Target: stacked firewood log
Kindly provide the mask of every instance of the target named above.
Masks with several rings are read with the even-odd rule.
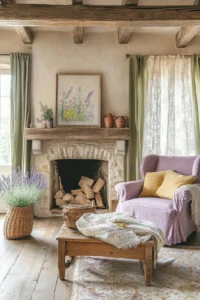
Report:
[[[80,204],[88,204],[92,206],[96,206],[98,208],[105,208],[102,199],[100,192],[100,191],[103,187],[105,185],[105,181],[101,178],[99,178],[95,183],[95,180],[89,178],[84,176],[82,176],[78,184],[80,188],[75,190],[71,190],[71,193],[65,193],[59,177],[60,183],[60,190],[56,193],[54,197],[56,201],[56,205],[60,207],[66,206],[66,205],[71,203]]]

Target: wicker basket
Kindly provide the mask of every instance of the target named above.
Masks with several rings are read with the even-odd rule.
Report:
[[[25,207],[9,207],[8,210],[5,220],[4,225],[4,234],[7,239],[19,239],[30,235],[32,231],[33,225],[33,205]]]
[[[95,207],[89,206],[91,205],[79,204],[68,204],[63,210],[63,218],[65,223],[67,227],[72,228],[77,228],[75,223],[83,214],[88,213],[90,212],[95,213]]]

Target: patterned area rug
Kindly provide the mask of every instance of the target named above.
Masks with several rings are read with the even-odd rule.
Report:
[[[71,300],[141,300],[145,299],[152,300],[162,299],[173,300],[200,300],[200,250],[189,250],[179,249],[163,248],[159,254],[159,259],[156,270],[154,270],[152,283],[151,286],[146,287],[144,284],[143,272],[140,265],[140,262],[135,260],[115,259],[91,257],[80,257],[75,260],[72,297]]]

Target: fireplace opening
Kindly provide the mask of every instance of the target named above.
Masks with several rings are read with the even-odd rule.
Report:
[[[62,208],[63,201],[55,199],[56,192],[63,190],[64,194],[73,194],[74,191],[81,190],[78,195],[84,194],[85,199],[86,198],[84,192],[79,185],[82,177],[87,179],[91,179],[91,185],[89,180],[90,188],[95,190],[97,192],[94,187],[96,182],[105,182],[102,188],[98,192],[98,196],[96,192],[91,200],[91,196],[87,204],[93,201],[98,209],[98,207],[99,197],[102,201],[102,204],[100,208],[108,208],[107,186],[108,166],[108,161],[89,159],[63,159],[52,161],[53,180],[52,191],[52,209]],[[74,201],[78,203],[78,199],[76,194],[74,194]]]

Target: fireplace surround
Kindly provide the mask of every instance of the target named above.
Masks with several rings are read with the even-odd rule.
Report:
[[[74,160],[72,159],[97,160],[107,162],[107,204],[110,211],[112,210],[112,201],[117,199],[116,192],[114,187],[117,183],[125,181],[125,169],[126,141],[128,138],[128,130],[123,131],[123,137],[118,133],[122,130],[116,129],[113,131],[115,135],[104,137],[106,136],[96,139],[91,138],[90,130],[88,134],[84,133],[84,138],[73,138],[68,136],[69,129],[65,132],[68,134],[63,134],[63,129],[61,130],[62,136],[58,135],[54,135],[52,141],[50,135],[52,129],[26,129],[26,138],[32,140],[33,162],[35,169],[46,176],[48,185],[46,193],[43,196],[41,200],[35,207],[35,215],[39,217],[47,217],[51,216],[51,210],[53,201],[54,170],[53,166],[57,160]],[[41,135],[37,135],[39,131]],[[82,130],[76,129],[80,132]],[[45,135],[42,135],[43,131]],[[47,138],[47,133],[49,134]]]

